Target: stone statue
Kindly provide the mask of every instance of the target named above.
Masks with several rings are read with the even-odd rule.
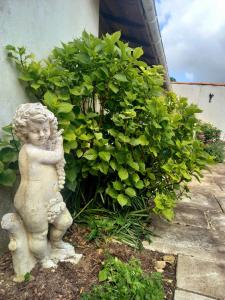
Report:
[[[76,264],[82,256],[75,253],[73,246],[63,241],[62,238],[66,231],[72,224],[72,218],[64,202],[60,190],[64,187],[65,179],[64,166],[65,164],[63,146],[62,131],[58,131],[58,125],[56,117],[46,107],[39,103],[27,103],[19,106],[15,114],[13,121],[13,128],[14,132],[23,144],[19,154],[19,168],[21,176],[21,181],[14,199],[14,204],[16,212],[4,215],[1,224],[3,228],[9,231],[10,241],[9,248],[12,252],[14,269],[16,274],[15,280],[19,281],[23,279],[24,275],[31,270],[38,260],[44,268],[55,267],[58,261],[70,261]]]

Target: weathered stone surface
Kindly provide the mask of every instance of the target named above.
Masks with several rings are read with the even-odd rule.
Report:
[[[198,184],[190,185],[190,188],[192,192],[195,192],[202,193],[200,192],[207,193],[205,192],[210,193],[214,193],[220,191],[221,191],[220,185],[219,187],[218,185],[214,183],[210,183],[202,181],[201,184]]]
[[[177,290],[175,291],[174,300],[213,300],[213,298],[206,297],[201,295],[185,291],[179,290]]]
[[[176,224],[172,224],[166,221],[159,219],[155,219],[152,227],[152,231],[157,235],[153,237],[151,243],[143,242],[144,247],[151,250],[156,251],[160,251],[164,253],[190,255],[195,256],[201,259],[203,257],[211,261],[225,261],[225,257],[224,253],[225,249],[225,235],[222,233],[204,228],[197,227],[191,226],[185,226]]]
[[[221,191],[216,193],[215,192],[215,197],[219,203],[223,212],[225,212],[225,191]]]
[[[196,192],[192,191],[189,195],[189,197],[183,197],[181,201],[181,202],[178,203],[178,206],[182,204],[189,205],[190,207],[205,210],[210,210],[221,211],[221,208],[218,203],[213,194],[208,192],[208,193],[203,190],[205,189],[200,189],[199,192]]]
[[[213,165],[208,168],[211,170],[212,174],[220,175],[224,175],[225,177],[225,163],[220,163]]]
[[[178,256],[177,275],[177,288],[201,294],[205,296],[214,298],[219,299],[224,299],[225,293],[225,264],[221,264],[204,260],[197,259],[189,256],[180,255]]]
[[[208,213],[209,219],[209,220],[213,229],[221,231],[225,233],[225,215],[224,213],[214,212],[210,212]]]
[[[32,270],[36,263],[40,262],[44,268],[56,267],[59,261],[68,261],[76,264],[80,259],[81,255],[76,254],[72,245],[63,241],[62,239],[66,231],[71,225],[73,221],[60,192],[63,189],[65,181],[65,173],[64,169],[65,163],[64,156],[62,130],[58,130],[58,122],[53,113],[40,103],[26,103],[20,105],[17,109],[12,122],[13,130],[22,143],[19,155],[19,160],[21,180],[14,198],[14,205],[16,212],[12,213],[8,213],[3,216],[1,222],[1,227],[8,231],[10,241],[8,247],[12,254],[13,266],[15,274],[14,280],[18,282],[24,280],[24,275]]]
[[[203,209],[195,208],[191,207],[191,206],[181,202],[179,204],[175,210],[175,217],[172,223],[176,223],[178,224],[192,226],[204,228],[208,228],[208,225],[205,213]]]

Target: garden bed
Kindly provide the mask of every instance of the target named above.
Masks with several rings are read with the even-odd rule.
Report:
[[[133,257],[139,259],[143,270],[147,273],[155,272],[155,266],[157,261],[162,261],[165,254],[144,250],[139,251],[125,245],[111,242],[97,244],[88,242],[85,237],[89,231],[83,227],[78,227],[74,225],[67,235],[66,239],[76,247],[76,253],[83,253],[83,258],[78,265],[73,265],[69,263],[60,263],[57,269],[41,269],[37,265],[31,273],[31,277],[28,276],[27,281],[22,283],[16,283],[12,282],[13,272],[11,257],[8,252],[0,258],[0,300],[17,299],[33,299],[31,300],[40,299],[44,300],[51,299],[53,300],[64,299],[68,300],[73,299],[80,299],[80,295],[85,291],[89,291],[92,285],[98,283],[98,274],[102,267],[102,263],[107,255],[110,254],[117,257],[121,260],[125,262],[129,261]],[[167,263],[162,275],[165,294],[165,299],[172,300],[176,283],[176,258],[174,263]]]

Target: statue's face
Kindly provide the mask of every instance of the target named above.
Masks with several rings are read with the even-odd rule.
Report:
[[[49,121],[47,121],[42,123],[34,122],[30,122],[28,128],[28,135],[27,133],[28,142],[34,145],[39,146],[44,146],[48,140],[51,134],[50,129]]]

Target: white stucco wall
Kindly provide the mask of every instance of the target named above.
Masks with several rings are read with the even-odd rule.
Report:
[[[15,69],[8,61],[6,56],[5,47],[8,43],[16,46],[24,46],[29,52],[33,52],[38,59],[46,57],[54,47],[60,45],[61,41],[66,42],[80,36],[84,29],[88,32],[98,35],[99,17],[99,0],[0,0],[0,128],[10,122],[13,115],[18,104],[26,102],[27,98],[22,87],[18,81]]]
[[[199,118],[206,122],[209,122],[213,124],[218,128],[222,130],[222,138],[225,139],[225,86],[221,85],[214,86],[209,84],[205,85],[201,85],[197,84],[193,85],[187,84],[180,84],[172,83],[172,88],[175,93],[180,96],[187,97],[190,103],[194,103],[198,105],[203,111],[199,116]],[[209,99],[209,94],[214,94],[210,104]]]

